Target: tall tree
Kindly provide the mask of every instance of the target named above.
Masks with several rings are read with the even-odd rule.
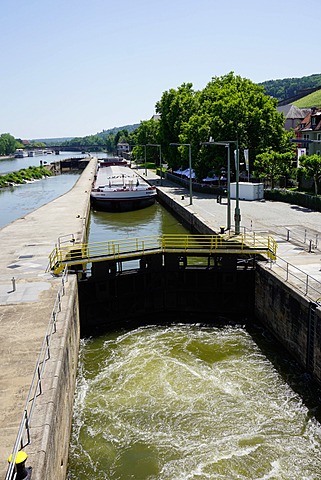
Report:
[[[314,183],[315,195],[319,194],[318,193],[318,189],[321,176],[321,155],[315,154],[310,156],[304,155],[300,157],[300,165],[302,169],[304,176],[308,178],[313,178]]]
[[[194,92],[191,84],[184,84],[176,90],[171,90],[164,93],[161,99],[156,105],[157,112],[161,114],[160,127],[160,136],[164,145],[164,155],[169,165],[174,168],[180,166],[181,160],[177,155],[177,150],[165,146],[172,142],[189,143],[192,147],[193,164],[196,169],[197,177],[206,174],[206,169],[218,169],[221,162],[224,167],[226,163],[226,155],[221,146],[215,146],[210,149],[206,147],[201,148],[199,143],[208,141],[211,136],[215,141],[237,141],[241,152],[245,148],[249,149],[250,161],[250,169],[256,156],[269,148],[280,153],[284,153],[291,150],[289,139],[290,134],[284,130],[284,117],[276,109],[276,100],[265,95],[264,88],[231,72],[226,75],[213,78],[201,92]]]
[[[0,155],[10,155],[14,153],[17,147],[17,143],[14,137],[8,133],[2,133],[0,137]]]
[[[160,100],[156,104],[156,112],[161,115],[159,127],[159,140],[163,147],[164,156],[171,167],[178,167],[180,163],[179,157],[176,149],[171,148],[168,144],[175,142],[179,142],[183,124],[189,121],[191,117],[197,110],[197,96],[192,88],[192,83],[184,83],[176,90],[174,89],[164,92]]]
[[[136,146],[133,150],[134,158],[143,158],[144,153],[144,149],[143,145],[150,144],[160,144],[159,133],[159,120],[153,118],[141,122],[139,126],[132,135],[133,142]],[[148,157],[152,156],[154,159],[158,158],[157,150],[153,148],[148,153]]]
[[[276,152],[271,150],[271,149],[258,155],[257,156],[254,162],[254,167],[257,173],[260,178],[267,178],[271,183],[271,187],[274,188],[275,181],[277,181],[281,176],[289,174],[292,168],[293,153],[289,152],[283,153]]]

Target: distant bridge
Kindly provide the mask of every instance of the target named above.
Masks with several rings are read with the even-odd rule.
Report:
[[[37,146],[27,145],[25,146],[25,150],[41,150],[45,149],[54,150],[55,152],[59,151],[63,151],[88,152],[94,149],[97,151],[98,150],[103,151],[107,150],[107,146],[97,145],[83,145],[71,146],[55,145],[47,144],[44,146]]]

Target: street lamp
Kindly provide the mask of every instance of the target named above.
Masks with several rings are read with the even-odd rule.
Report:
[[[236,204],[234,217],[235,221],[235,234],[239,235],[240,231],[240,227],[241,217],[239,205],[239,155],[238,140],[234,140],[222,141],[214,142],[216,141],[212,140],[208,142],[201,142],[201,145],[221,145],[225,146],[228,150],[228,164],[227,193],[228,204],[227,219],[227,229],[230,229],[231,225],[231,210],[230,187],[230,145],[234,143],[236,146]]]
[[[144,149],[144,156],[145,172],[145,176],[147,176],[147,166],[146,151],[146,145],[143,145]]]
[[[188,146],[189,148],[189,170],[190,174],[189,181],[189,187],[190,201],[190,205],[192,205],[192,169],[191,150],[191,144],[179,143],[170,143],[171,146]]]
[[[146,146],[148,146],[159,147],[159,151],[160,167],[160,183],[162,186],[162,170],[161,153],[161,145],[159,144],[146,144]]]
[[[146,156],[146,145],[140,144],[133,144],[128,146],[133,147],[144,147],[144,158],[145,172],[145,176],[147,175]],[[138,164],[136,164],[137,166],[138,169]]]

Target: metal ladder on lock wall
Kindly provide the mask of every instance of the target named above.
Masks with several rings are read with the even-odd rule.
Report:
[[[310,302],[309,309],[308,327],[307,346],[307,360],[306,364],[308,372],[312,373],[314,369],[314,345],[316,333],[316,312],[317,304],[313,302]]]

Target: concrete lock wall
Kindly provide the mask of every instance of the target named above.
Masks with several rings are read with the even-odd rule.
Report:
[[[74,396],[80,337],[80,329],[78,301],[77,276],[69,275],[65,288],[65,294],[62,300],[62,309],[58,315],[57,330],[52,337],[50,352],[51,357],[47,362],[42,383],[43,393],[37,398],[36,405],[31,424],[31,444],[24,449],[28,455],[27,465],[32,465],[32,480],[38,480],[49,479],[64,480],[66,476],[73,411]]]
[[[321,385],[321,311],[318,306],[315,310],[314,326],[311,329],[310,313],[311,303],[308,298],[301,294],[276,276],[273,271],[267,270],[258,264],[256,269],[255,278],[255,302],[254,313],[256,318],[267,328],[272,332],[279,341],[286,349],[301,365],[305,370],[312,374],[316,381]]]
[[[162,190],[158,190],[158,200],[160,204],[166,205],[166,208],[175,216],[180,220],[182,224],[192,232],[196,232],[200,234],[214,234],[214,232],[210,225],[207,225],[205,220],[199,218],[195,213],[191,212],[186,209],[186,205],[181,205],[176,202],[172,197]],[[186,200],[189,197],[185,196]]]

